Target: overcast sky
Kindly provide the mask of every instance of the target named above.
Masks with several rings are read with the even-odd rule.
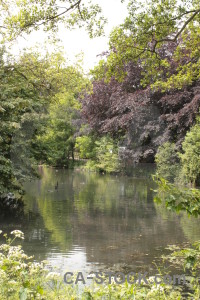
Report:
[[[71,31],[67,30],[62,26],[60,26],[59,34],[58,34],[67,56],[73,61],[74,61],[76,55],[82,51],[84,54],[84,69],[87,71],[95,65],[98,61],[97,55],[104,51],[108,50],[108,41],[109,35],[113,27],[122,23],[127,14],[126,4],[122,4],[120,0],[97,0],[93,2],[96,2],[102,7],[104,16],[108,19],[108,23],[105,28],[105,37],[101,37],[93,39],[90,39],[87,33],[83,29],[79,29]],[[45,40],[45,36],[39,32],[35,32],[34,34],[28,35],[26,39],[20,39],[13,49],[15,56],[25,47],[34,46],[34,44],[39,43],[43,48],[43,41]]]

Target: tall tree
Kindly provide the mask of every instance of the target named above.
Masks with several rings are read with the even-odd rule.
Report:
[[[61,53],[54,53],[51,55],[43,55],[29,52],[23,55],[17,62],[2,49],[0,63],[0,83],[1,87],[0,92],[0,159],[1,163],[0,174],[0,197],[4,197],[9,192],[20,191],[19,184],[23,179],[27,179],[34,174],[34,166],[37,162],[34,159],[35,154],[34,143],[36,136],[46,124],[46,120],[48,116],[49,108],[57,99],[56,94],[62,95],[70,91],[78,96],[78,91],[81,87],[81,76],[76,72],[74,67],[67,66]],[[60,112],[64,115],[64,111]]]
[[[104,53],[104,58],[100,61],[99,65],[92,70],[93,92],[86,95],[83,101],[83,114],[93,129],[101,133],[110,133],[114,136],[124,135],[125,156],[140,162],[153,162],[158,146],[168,141],[176,143],[179,148],[187,131],[194,123],[200,107],[199,81],[200,77],[200,46],[199,41],[200,29],[200,10],[199,1],[171,0],[151,0],[141,1],[130,1],[128,6],[129,14],[124,23],[113,30],[110,37],[108,52]]]
[[[108,77],[113,75],[119,79],[123,79],[124,70],[124,66],[130,61],[137,63],[141,66],[142,70],[143,78],[141,82],[144,86],[150,84],[155,88],[158,88],[164,91],[173,88],[180,89],[184,86],[190,85],[200,77],[199,72],[200,44],[199,34],[200,36],[200,5],[198,0],[158,0],[134,1],[130,0],[128,5],[129,15],[123,24],[113,30],[110,40],[110,52],[107,58],[107,73]]]
[[[35,142],[36,156],[43,158],[43,162],[47,162],[49,164],[57,166],[64,166],[68,167],[70,162],[70,157],[74,163],[74,155],[75,139],[80,129],[82,122],[80,114],[81,106],[79,99],[78,99],[82,89],[88,89],[89,85],[89,80],[82,75],[80,67],[67,67],[62,69],[63,75],[62,88],[60,88],[53,98],[48,111],[47,122],[38,133]]]

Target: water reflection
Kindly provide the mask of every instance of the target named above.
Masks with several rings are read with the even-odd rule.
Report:
[[[58,170],[41,168],[42,180],[27,183],[25,187],[27,192],[26,198],[25,217],[16,224],[9,221],[2,221],[1,227],[20,228],[25,232],[26,238],[24,242],[25,249],[30,255],[34,254],[36,259],[48,259],[51,265],[56,267],[62,272],[69,270],[88,271],[111,267],[126,266],[133,270],[144,268],[147,272],[150,267],[152,260],[159,255],[168,244],[179,244],[188,240],[199,237],[198,223],[193,222],[192,218],[186,221],[183,214],[179,216],[167,211],[164,206],[155,205],[153,201],[152,181],[148,179],[142,179],[101,175],[80,171]],[[58,189],[54,188],[58,181]]]

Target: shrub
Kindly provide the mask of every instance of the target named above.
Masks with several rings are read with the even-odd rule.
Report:
[[[6,243],[0,246],[0,300],[18,300],[39,299],[43,300],[68,299],[76,299],[72,297],[77,293],[70,285],[67,289],[64,289],[64,285],[60,280],[60,275],[55,272],[49,272],[46,266],[46,262],[37,263],[33,261],[33,257],[27,256],[22,249],[21,245],[14,246],[13,244],[17,238],[24,239],[24,234],[18,230],[14,230],[11,234],[15,238],[8,238],[6,234],[4,236],[6,239]],[[65,298],[61,298],[64,292]],[[0,230],[0,235],[2,232]]]
[[[77,151],[78,149],[80,156],[80,158],[85,159],[91,159],[95,157],[95,149],[94,138],[90,136],[81,136],[76,138],[76,142],[75,147]]]
[[[179,155],[181,160],[182,170],[183,179],[187,182],[191,183],[193,185],[199,184],[200,174],[200,121],[198,118],[196,126],[195,124],[186,135],[185,139],[182,145],[183,153]]]
[[[101,171],[105,171],[109,173],[113,172],[117,172],[119,169],[118,149],[116,142],[109,137],[107,136],[105,136],[100,139],[100,140],[95,142],[96,146],[96,167]]]
[[[95,140],[94,137],[86,136],[81,136],[83,137],[78,137],[76,140],[76,148],[79,152],[81,158],[87,158],[91,160],[87,162],[86,168],[99,171],[100,172],[105,172],[110,173],[119,171],[119,166],[118,149],[117,142],[110,137],[108,136],[104,136]]]
[[[167,180],[172,181],[178,176],[178,172],[180,168],[178,155],[177,153],[175,144],[168,142],[167,142],[158,148],[158,151],[155,157],[155,159],[157,166],[157,172],[159,175]]]
[[[197,217],[200,215],[200,190],[198,189],[193,188],[193,189],[181,186],[182,187],[179,187],[174,184],[168,182],[168,181],[161,177],[157,174],[153,175],[153,177],[154,182],[156,182],[158,187],[154,192],[158,193],[154,196],[154,201],[158,203],[164,202],[167,208],[178,213],[181,211],[187,212],[189,216],[190,215]]]

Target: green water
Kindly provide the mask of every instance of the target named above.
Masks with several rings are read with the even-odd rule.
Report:
[[[162,254],[167,244],[180,244],[200,239],[200,231],[199,220],[192,218],[188,219],[185,214],[177,215],[166,210],[164,205],[159,206],[153,202],[154,193],[151,188],[156,188],[150,179],[144,178],[102,175],[76,170],[59,170],[39,167],[43,179],[26,183],[25,211],[24,215],[16,219],[10,218],[4,218],[0,220],[0,228],[8,232],[14,229],[21,229],[25,234],[24,249],[29,254],[34,255],[36,260],[48,260],[51,267],[55,267],[62,273],[69,270],[73,270],[86,272],[98,270],[106,270],[112,268],[116,270],[149,271],[152,266],[151,262]],[[58,189],[54,188],[58,181]]]

